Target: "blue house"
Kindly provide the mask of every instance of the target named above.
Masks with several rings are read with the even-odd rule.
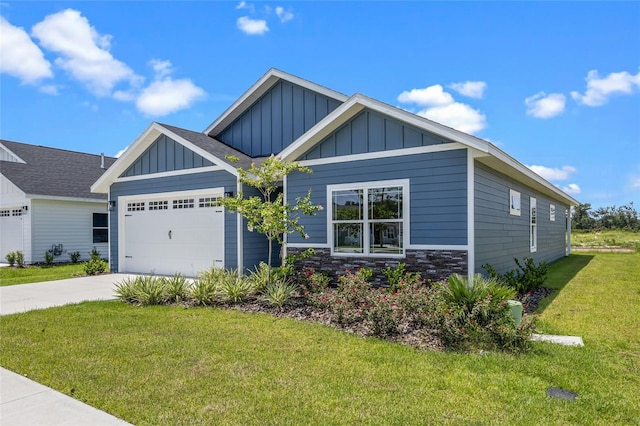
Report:
[[[237,167],[245,168],[274,154],[312,168],[313,174],[293,173],[281,183],[286,198],[292,200],[311,189],[313,201],[326,207],[315,216],[302,219],[309,239],[290,234],[285,248],[289,255],[314,247],[315,255],[301,262],[305,265],[334,273],[358,267],[380,268],[400,262],[431,279],[442,279],[455,272],[465,274],[480,272],[483,264],[490,263],[500,272],[514,267],[513,258],[532,257],[536,262],[557,260],[570,252],[570,207],[579,202],[489,142],[359,94],[348,96],[272,68],[201,133],[153,122],[92,187],[93,192],[108,194],[110,209],[110,262],[112,271],[196,276],[197,271],[215,266],[248,270],[267,259],[267,242],[263,235],[248,231],[240,216],[211,205],[218,198],[246,191],[238,181]],[[240,159],[233,164],[229,156]]]

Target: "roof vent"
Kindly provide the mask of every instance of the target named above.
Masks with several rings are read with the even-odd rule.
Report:
[[[105,169],[105,158],[104,153],[101,153],[101,166],[99,166],[103,169]]]

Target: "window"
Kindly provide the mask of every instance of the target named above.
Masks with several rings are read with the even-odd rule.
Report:
[[[173,200],[173,209],[181,209],[194,208],[194,199],[175,199],[177,200]]]
[[[510,189],[509,197],[510,209],[510,213],[511,215],[520,216],[521,214],[520,192]]]
[[[165,201],[149,201],[148,204],[148,211],[167,210],[168,208],[168,201],[164,200]]]
[[[218,201],[219,197],[205,197],[203,198],[199,198],[199,207],[202,208],[212,207],[216,207],[216,202]]]
[[[537,213],[536,198],[531,197],[530,200],[530,252],[537,252]]]
[[[10,216],[10,210],[8,209],[4,209],[6,210],[0,210],[0,217],[6,217]]]
[[[145,209],[145,203],[143,202],[133,202],[127,204],[127,211],[144,211]]]
[[[550,221],[554,222],[555,220],[555,206],[554,204],[550,204]]]
[[[108,214],[102,213],[93,213],[93,243],[104,243],[108,242]]]
[[[405,201],[407,198],[405,192],[408,188],[408,181],[399,181],[364,184],[358,184],[348,187],[341,185],[328,188],[331,208],[330,223],[329,229],[332,234],[332,254],[343,254],[378,255],[383,256],[404,254],[404,234],[406,227]]]

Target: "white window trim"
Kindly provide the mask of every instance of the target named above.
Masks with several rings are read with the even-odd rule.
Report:
[[[537,251],[538,227],[539,215],[537,209],[537,201],[535,197],[530,197],[530,230],[529,228],[530,234],[530,252],[533,253]],[[534,215],[536,219],[534,224]]]
[[[516,216],[521,216],[521,196],[520,192],[510,189],[509,192],[509,206],[510,214]],[[517,205],[515,205],[514,200],[517,200]]]
[[[342,257],[353,257],[404,258],[409,244],[410,228],[409,230],[410,218],[410,179],[358,182],[345,184],[327,185],[327,239],[331,252],[331,256]],[[334,253],[333,216],[333,205],[332,192],[342,190],[357,190],[361,189],[366,192],[371,188],[399,186],[402,187],[403,205],[403,217],[401,222],[403,227],[402,248],[402,253],[398,254],[384,253],[369,253],[369,239],[368,232],[363,226],[363,253]],[[367,205],[362,208],[368,209]]]
[[[550,220],[551,222],[555,222],[556,218],[556,207],[554,204],[550,204]]]
[[[91,244],[105,244],[109,243],[109,217],[108,213],[93,212],[92,215],[92,239],[93,243]],[[101,242],[97,242],[93,241],[94,236],[93,235],[93,231],[96,230],[107,230],[107,241]],[[107,216],[107,226],[103,227],[99,226],[95,226],[93,225],[94,221],[94,217],[97,213],[98,214],[102,215],[103,214]]]

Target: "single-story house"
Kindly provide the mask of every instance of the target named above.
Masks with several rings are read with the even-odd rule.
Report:
[[[114,158],[4,140],[0,141],[0,262],[4,262],[7,254],[13,251],[22,251],[26,264],[44,262],[46,251],[54,255],[54,262],[70,262],[69,253],[77,251],[81,253],[80,259],[87,259],[91,250],[95,247],[106,258],[108,254],[108,231],[107,196],[90,192],[91,185],[114,162]]]
[[[577,201],[489,142],[359,94],[346,95],[272,68],[202,132],[198,132],[153,122],[92,187],[92,191],[108,195],[115,208],[110,214],[110,258],[112,271],[169,274],[177,272],[192,276],[212,265],[250,270],[267,257],[265,237],[247,229],[240,216],[212,206],[211,201],[245,190],[239,182],[236,167],[246,168],[272,154],[311,167],[313,174],[292,173],[281,183],[286,199],[293,200],[311,189],[313,201],[325,208],[315,216],[302,219],[308,238],[290,234],[285,248],[288,254],[314,248],[316,253],[303,264],[335,273],[359,266],[376,268],[406,262],[407,269],[421,271],[426,278],[441,279],[454,272],[469,274],[482,271],[481,266],[488,262],[501,272],[512,268],[514,257],[553,261],[570,253],[570,209]],[[239,158],[237,163],[230,162],[229,155]]]

